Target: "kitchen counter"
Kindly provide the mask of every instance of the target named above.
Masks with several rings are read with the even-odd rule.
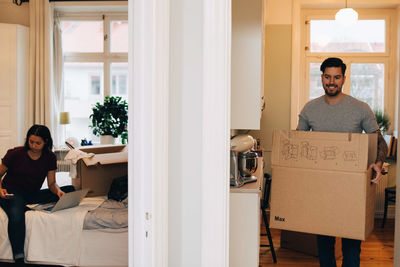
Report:
[[[248,183],[240,187],[231,187],[230,189],[230,193],[261,193],[261,180],[263,179],[258,178],[256,182]]]

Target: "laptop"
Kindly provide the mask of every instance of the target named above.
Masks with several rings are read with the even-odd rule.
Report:
[[[56,203],[40,204],[28,205],[28,207],[34,210],[38,210],[47,212],[52,213],[57,211],[74,207],[78,206],[82,200],[87,194],[89,191],[89,189],[81,189],[83,190],[72,191],[74,192],[65,193]]]

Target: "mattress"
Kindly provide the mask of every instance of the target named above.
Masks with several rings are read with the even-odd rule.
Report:
[[[125,229],[118,230],[114,229],[107,230],[103,229],[99,230],[83,230],[82,234],[80,260],[78,266],[83,267],[124,267],[128,266],[128,231],[126,227]],[[38,264],[61,264],[57,262],[48,262],[34,261],[29,263]],[[64,266],[72,266],[62,264]]]
[[[80,262],[79,266],[114,266],[112,267],[121,266],[128,266],[128,232],[127,228],[120,229],[122,230],[117,229],[105,230],[107,229],[88,230],[84,230],[82,239],[81,248]]]

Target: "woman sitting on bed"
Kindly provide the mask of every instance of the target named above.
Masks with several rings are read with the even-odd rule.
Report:
[[[57,201],[65,192],[75,191],[73,186],[65,186],[60,189],[55,180],[55,172],[57,168],[57,161],[56,156],[52,151],[53,143],[49,129],[43,125],[33,125],[28,131],[26,136],[25,145],[8,150],[6,154],[2,159],[2,164],[0,164],[0,177],[6,174],[0,184],[0,205],[7,215],[9,220],[8,225],[8,234],[12,249],[14,261],[20,266],[24,266],[25,215],[26,207],[27,204],[39,203],[43,204]],[[48,189],[40,190],[47,175]]]

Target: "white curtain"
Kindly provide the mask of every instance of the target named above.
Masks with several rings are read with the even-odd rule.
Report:
[[[49,127],[52,134],[55,146],[58,146],[62,137],[58,136],[61,132],[58,120],[58,114],[62,107],[62,101],[60,101],[63,93],[62,84],[62,54],[59,28],[55,27],[53,33],[53,25],[59,25],[54,23],[54,3],[49,4],[49,0],[35,0],[29,2],[30,16],[30,75],[28,99],[28,122],[30,125],[35,124],[43,124]],[[57,38],[53,40],[53,36]]]
[[[61,111],[64,111],[64,103],[63,98],[64,94],[63,67],[64,63],[63,56],[61,33],[61,27],[59,18],[57,12],[54,19],[53,38],[53,54],[52,52],[53,59],[52,61],[53,65],[52,69],[53,71],[52,102],[52,109],[53,133],[53,140],[56,146],[58,147],[63,144],[66,137],[64,134],[66,125],[59,125],[59,115]]]
[[[50,88],[51,84],[50,67],[50,25],[48,24],[49,16],[49,0],[36,0],[29,3],[30,15],[30,73],[29,96],[29,120],[30,124],[37,123],[44,124],[50,127]]]

